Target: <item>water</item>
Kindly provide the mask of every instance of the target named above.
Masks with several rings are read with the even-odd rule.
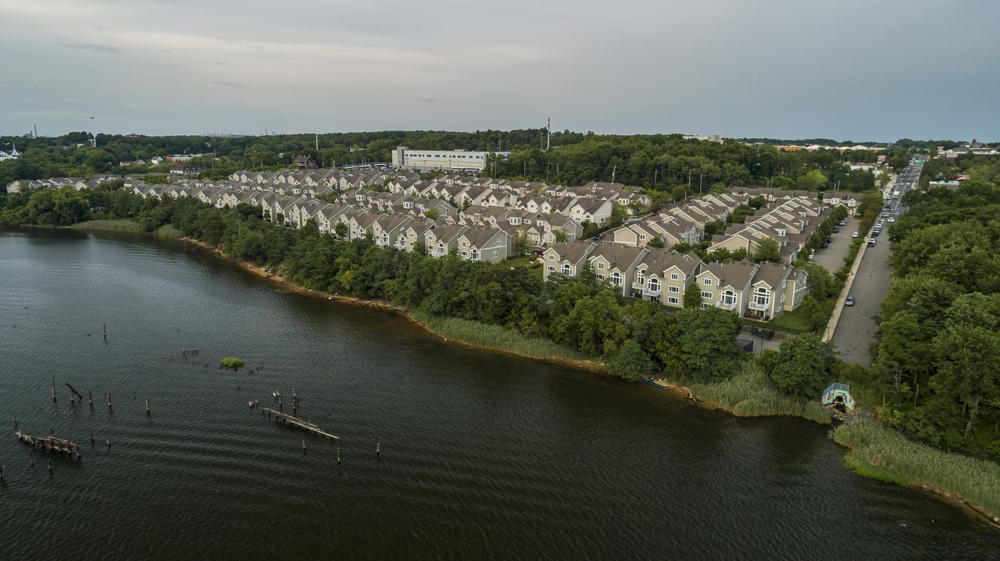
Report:
[[[54,457],[51,477],[41,452],[30,469],[29,449],[10,434],[0,440],[0,462],[7,465],[8,481],[0,490],[0,559],[164,560],[385,559],[867,559],[1000,559],[1000,533],[953,506],[916,492],[856,477],[840,466],[841,452],[821,427],[791,419],[742,420],[696,408],[648,386],[628,385],[566,368],[465,350],[442,343],[392,314],[288,294],[220,260],[179,244],[131,237],[46,231],[0,233],[0,419],[11,429],[14,416],[24,432],[61,434],[85,446],[81,465]],[[293,385],[302,398],[301,414],[341,437],[342,466],[336,464],[336,445],[266,421],[246,403],[255,398],[269,405],[275,388],[290,398]],[[229,354],[264,367],[256,373],[220,371],[215,364]],[[66,382],[99,400],[93,412],[83,403],[72,408]],[[110,415],[99,396],[111,391],[114,408]],[[200,356],[185,361],[183,348],[199,348]],[[49,383],[57,382],[58,403],[49,400]],[[153,416],[145,417],[143,401],[149,398]]]

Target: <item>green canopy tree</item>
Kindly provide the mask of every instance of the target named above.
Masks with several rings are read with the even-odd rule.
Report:
[[[740,352],[734,341],[740,330],[739,318],[733,313],[713,307],[703,309],[684,309],[676,314],[677,318],[679,334],[680,359],[693,380],[700,383],[716,381],[730,377],[736,368]]]
[[[624,342],[618,350],[612,356],[607,364],[608,372],[612,375],[630,381],[639,380],[642,376],[652,374],[655,369],[654,362],[633,337]]]
[[[805,334],[782,342],[771,372],[771,379],[776,388],[787,394],[808,398],[816,398],[828,380],[830,368],[834,358],[834,349],[832,343],[824,342],[815,334]]]

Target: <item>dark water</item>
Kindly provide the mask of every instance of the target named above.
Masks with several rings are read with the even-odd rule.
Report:
[[[7,465],[7,483],[0,488],[0,560],[344,559],[884,559],[1000,559],[1000,533],[951,506],[916,492],[862,479],[840,467],[840,452],[820,427],[789,419],[741,420],[695,409],[648,386],[626,385],[568,369],[458,349],[436,341],[395,316],[284,293],[214,258],[164,241],[62,232],[0,232],[0,418],[10,431],[0,441],[0,463]],[[266,422],[246,405],[252,397],[267,403],[274,388],[290,396],[293,385],[304,400],[301,414],[342,437],[343,466],[336,464],[336,445],[307,437],[304,455],[301,432]],[[29,469],[29,449],[12,437],[14,416],[27,433],[56,433],[85,444],[81,466],[56,458],[50,475],[42,452]],[[113,393],[114,409],[71,406],[66,381],[85,393]],[[264,366],[258,373],[219,371],[213,364],[227,354]],[[200,357],[185,362],[182,348],[199,348]],[[58,403],[48,399],[53,376],[58,386]],[[89,434],[114,445],[90,447]],[[108,322],[108,344],[102,342],[101,322]],[[142,412],[145,398],[151,399],[152,418]],[[376,438],[382,442],[381,461],[374,456]]]

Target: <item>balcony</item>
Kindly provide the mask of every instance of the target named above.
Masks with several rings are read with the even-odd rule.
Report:
[[[717,307],[728,310],[735,310],[737,306],[736,302],[729,303],[721,301],[717,303]]]
[[[767,311],[770,307],[770,303],[764,303],[762,304],[752,300],[748,304],[748,308],[754,310],[763,311]]]
[[[662,291],[661,289],[653,289],[645,288],[641,291],[644,296],[655,297],[659,297]]]

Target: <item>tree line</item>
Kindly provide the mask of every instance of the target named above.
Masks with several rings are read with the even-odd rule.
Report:
[[[996,249],[1000,243],[1000,183],[973,179],[956,190],[937,188],[908,195],[909,210],[890,229],[890,236],[896,240],[890,262],[894,277],[879,314],[879,329],[868,384],[884,398],[880,417],[907,434],[939,446],[1000,458],[1000,254]]]

